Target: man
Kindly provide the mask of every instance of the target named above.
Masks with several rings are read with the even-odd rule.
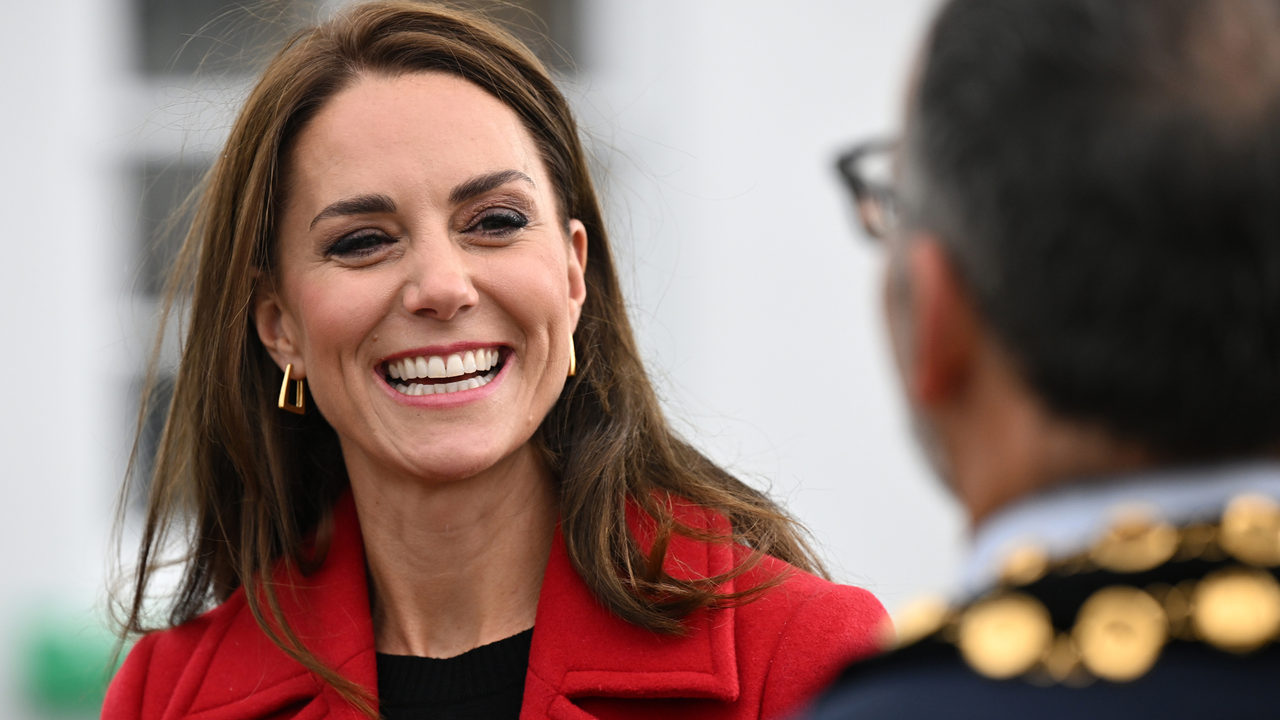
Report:
[[[921,605],[898,625],[897,647],[879,659],[851,667],[813,711],[813,718],[1280,717],[1280,464],[1275,461],[1280,439],[1280,3],[1275,0],[952,0],[944,5],[928,37],[909,99],[905,136],[897,145],[867,145],[841,161],[869,230],[884,236],[888,250],[887,311],[895,353],[922,443],[935,466],[971,516],[975,539],[962,603]],[[866,173],[872,154],[893,147],[893,183],[879,186]]]

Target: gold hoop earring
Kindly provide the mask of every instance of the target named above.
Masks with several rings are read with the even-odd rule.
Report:
[[[292,368],[292,364],[287,364],[284,373],[284,378],[282,383],[278,401],[278,407],[283,410],[296,414],[303,415],[305,411],[304,380],[300,379],[296,380],[295,398],[292,403],[287,402],[287,398]]]
[[[572,332],[569,339],[570,343],[570,364],[567,377],[574,377],[576,374],[576,350],[574,344]]]

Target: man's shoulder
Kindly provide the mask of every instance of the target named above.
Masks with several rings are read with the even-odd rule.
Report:
[[[1230,502],[1218,522],[1199,522],[1182,526],[1134,516],[1121,517],[1101,538],[1078,554],[1052,559],[1044,549],[1029,545],[1007,555],[997,584],[982,596],[955,608],[938,601],[915,605],[897,622],[898,648],[880,658],[850,667],[816,710],[815,718],[974,717],[1183,717],[1274,717],[1280,696],[1272,681],[1280,666],[1280,502],[1248,494]]]
[[[813,709],[811,720],[917,718],[1052,719],[1161,717],[1166,718],[1200,718],[1204,717],[1275,718],[1280,698],[1273,679],[1280,673],[1280,650],[1274,646],[1247,656],[1229,654],[1203,644],[1179,642],[1169,646],[1149,673],[1129,683],[1094,680],[1087,685],[1037,684],[1022,678],[999,680],[988,678],[972,669],[955,646],[932,638],[909,647],[849,667]]]

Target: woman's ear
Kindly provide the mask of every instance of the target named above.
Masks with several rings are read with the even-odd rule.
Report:
[[[585,270],[587,264],[588,248],[588,237],[586,229],[582,222],[576,219],[571,219],[568,224],[569,236],[569,250],[568,265],[569,297],[571,304],[571,324],[575,329],[579,318],[586,297]]]
[[[283,304],[271,281],[264,279],[259,282],[253,300],[254,323],[261,341],[282,371],[288,364],[293,366],[291,377],[295,379],[302,379],[306,377],[305,363],[298,351],[296,323],[292,315]]]

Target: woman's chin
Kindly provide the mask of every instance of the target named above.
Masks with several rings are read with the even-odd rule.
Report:
[[[416,448],[408,453],[402,453],[389,464],[399,467],[398,475],[407,476],[428,485],[457,483],[482,475],[508,462],[519,453],[525,443],[514,443],[497,445],[475,437],[460,437],[455,441],[450,441],[446,438],[438,438],[428,446]]]

